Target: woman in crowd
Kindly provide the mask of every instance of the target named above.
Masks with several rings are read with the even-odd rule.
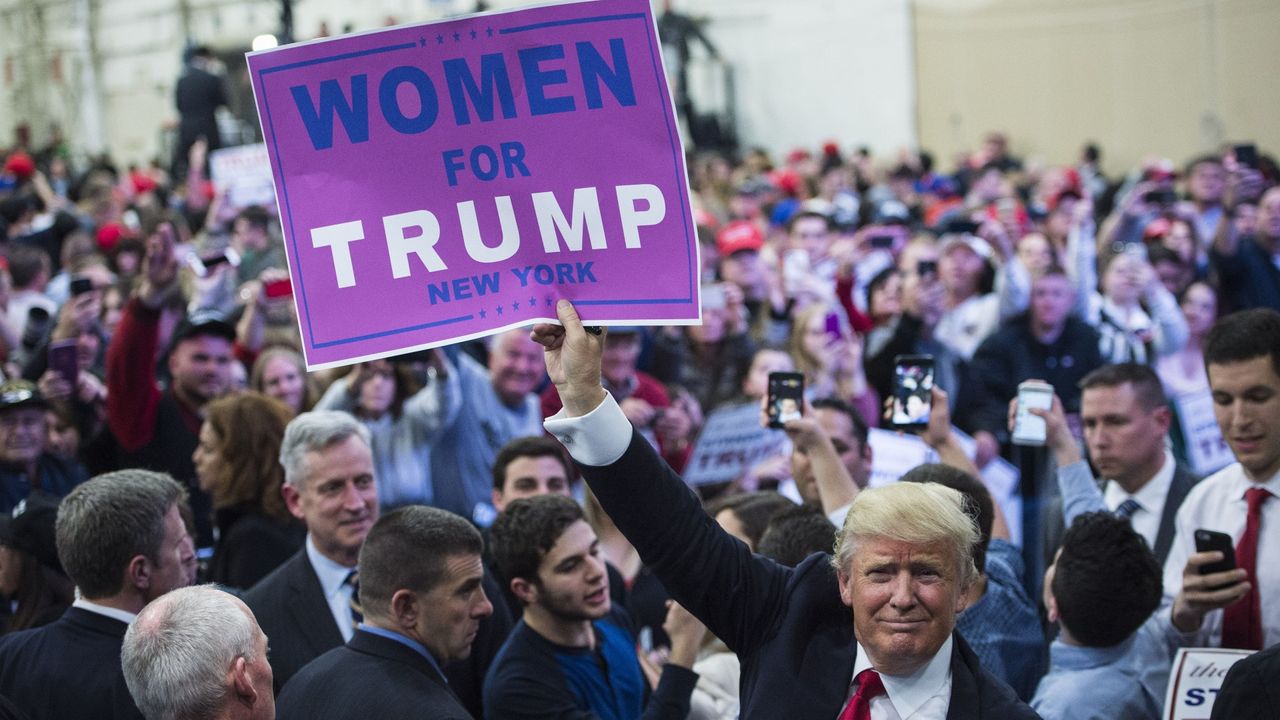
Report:
[[[282,498],[283,469],[279,461],[279,451],[285,428],[294,415],[293,411],[278,400],[256,393],[243,393],[218,399],[208,405],[193,460],[200,488],[212,496],[218,535],[213,556],[208,569],[207,580],[236,588],[248,588],[294,554],[303,544],[306,528],[290,514]]]
[[[1128,251],[1112,256],[1109,260],[1101,281],[1102,293],[1092,294],[1086,319],[1100,332],[1100,350],[1105,363],[1133,362],[1153,364],[1157,358],[1177,352],[1186,344],[1188,334],[1186,321],[1175,299],[1161,284],[1153,268],[1138,252]]]
[[[55,548],[55,523],[58,499],[38,493],[28,497],[23,511],[14,517],[0,514],[0,595],[10,604],[3,631],[7,633],[46,625],[60,617],[74,600],[74,585],[64,573]]]
[[[307,374],[303,357],[291,348],[276,346],[264,350],[254,363],[250,376],[250,389],[281,401],[296,413],[308,411],[316,404],[318,395],[311,377]]]
[[[1218,317],[1218,297],[1214,289],[1207,283],[1198,281],[1191,284],[1182,295],[1180,306],[1188,329],[1188,340],[1180,350],[1160,358],[1156,364],[1156,370],[1169,397],[1208,391],[1209,385],[1203,357],[1203,341]]]
[[[789,341],[789,350],[798,371],[804,374],[806,395],[812,398],[835,396],[856,406],[864,417],[874,417],[877,413],[879,401],[866,379],[863,366],[863,340],[853,333],[839,314],[828,305],[818,303],[807,306],[797,313]]]
[[[373,457],[378,479],[379,501],[384,511],[410,503],[430,504],[434,495],[431,477],[431,448],[438,433],[451,424],[461,405],[456,380],[451,374],[447,380],[439,369],[444,367],[438,350],[433,350],[429,365],[437,371],[432,373],[411,363],[377,360],[356,364],[347,375],[335,381],[316,405],[316,409],[346,411],[356,416],[371,432]]]

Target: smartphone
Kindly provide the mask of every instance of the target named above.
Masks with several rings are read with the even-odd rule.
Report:
[[[278,298],[292,296],[293,292],[290,278],[277,280],[264,283],[263,288],[264,295],[268,298]]]
[[[1234,543],[1230,535],[1220,532],[1197,528],[1194,532],[1194,539],[1197,552],[1217,551],[1223,553],[1223,560],[1218,562],[1200,566],[1199,573],[1203,575],[1217,573],[1236,569]]]
[[[868,236],[868,241],[871,248],[876,249],[892,249],[895,240],[895,236],[890,234],[877,234]]]
[[[1172,205],[1176,200],[1176,194],[1171,188],[1151,190],[1143,195],[1142,200],[1146,203],[1163,206]]]
[[[1258,168],[1258,156],[1256,144],[1251,143],[1235,145],[1233,151],[1234,157],[1239,165],[1254,169]]]
[[[825,332],[828,338],[828,343],[838,342],[844,339],[844,334],[841,326],[839,313],[827,313],[825,320]]]
[[[916,272],[919,277],[928,277],[937,273],[938,263],[934,260],[918,260]]]
[[[1028,380],[1018,385],[1014,431],[1011,439],[1014,444],[1025,446],[1042,446],[1046,444],[1047,434],[1046,423],[1044,419],[1030,413],[1031,409],[1049,410],[1052,406],[1054,390],[1052,386],[1042,381]]]
[[[768,375],[768,387],[767,404],[768,426],[772,428],[782,428],[787,421],[800,418],[802,414],[804,386],[804,377],[802,373],[788,372],[773,372]]]
[[[75,339],[50,342],[48,349],[48,367],[63,377],[71,386],[74,390],[79,373],[77,348]]]
[[[208,270],[223,264],[229,264],[233,267],[238,267],[240,260],[238,253],[232,248],[229,247],[222,253],[206,258],[201,258],[202,265]]]
[[[971,220],[965,220],[953,220],[947,224],[946,233],[952,233],[976,235],[980,227],[980,224]]]
[[[76,276],[71,279],[69,291],[72,297],[77,297],[86,293],[90,292],[94,289],[92,279],[87,277],[80,276]]]
[[[934,357],[929,355],[902,355],[895,357],[894,386],[891,419],[891,426],[900,429],[922,429],[928,424],[932,408],[932,391],[934,384]]]

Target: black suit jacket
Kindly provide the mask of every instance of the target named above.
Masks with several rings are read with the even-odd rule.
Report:
[[[253,611],[269,642],[269,659],[273,668],[275,692],[278,696],[287,682],[304,666],[324,653],[343,645],[342,635],[324,597],[322,588],[304,548],[244,594],[244,601]],[[445,671],[451,686],[471,713],[478,717],[482,716],[482,683],[491,663],[514,626],[510,614],[495,602],[494,613],[482,620],[469,659],[447,665]],[[484,590],[491,599],[502,594],[492,575],[485,573]]]
[[[277,715],[280,720],[358,720],[408,718],[431,718],[435,720],[470,720],[471,716],[428,660],[413,649],[399,642],[358,629],[348,644],[325,653],[297,673],[280,695],[277,704]]]
[[[275,689],[278,694],[286,682],[305,665],[323,653],[343,644],[343,638],[324,595],[323,590],[304,548],[245,593],[243,600],[253,612],[269,642],[269,658],[274,674]]]
[[[602,505],[671,594],[738,655],[742,663],[740,691],[742,720],[789,718],[836,719],[845,701],[855,661],[856,647],[850,609],[841,602],[836,575],[826,554],[814,554],[793,569],[751,553],[742,543],[725,533],[702,509],[696,497],[638,433],[634,433],[628,450],[616,463],[605,467],[579,467]],[[947,718],[1016,719],[1037,717],[1007,685],[985,671],[961,637],[953,633],[952,695]]]
[[[1276,645],[1239,661],[1228,671],[1214,704],[1211,716],[1211,720],[1270,720],[1275,718],[1280,708],[1280,666],[1280,645]]]
[[[124,622],[73,606],[57,621],[47,626],[12,634],[0,640],[0,693],[34,720],[67,720],[73,718],[93,718],[97,720],[140,720],[144,717],[137,709],[125,683],[121,666],[120,651],[127,626]]]
[[[1180,465],[1176,465],[1162,513],[1155,544],[1152,551],[1162,568],[1167,558],[1175,535],[1175,520],[1177,511],[1188,493],[1200,479]],[[1061,497],[1056,497],[1045,508],[1045,512],[1041,525],[1042,548],[1045,554],[1046,567],[1051,564],[1065,532],[1063,512],[1063,503]]]

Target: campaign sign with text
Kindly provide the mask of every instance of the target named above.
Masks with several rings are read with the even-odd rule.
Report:
[[[738,479],[755,464],[784,452],[788,443],[785,433],[780,430],[763,427],[760,422],[760,406],[757,402],[721,407],[710,413],[681,476],[689,485],[699,485],[728,482]]]
[[[1213,705],[1228,670],[1238,661],[1251,655],[1254,651],[1216,648],[1180,648],[1175,656],[1165,699],[1164,720],[1209,720]]]
[[[255,205],[271,208],[276,205],[275,187],[266,145],[260,143],[220,149],[210,154],[209,161],[211,179],[216,189],[225,194],[225,204],[238,210]]]
[[[590,324],[694,324],[699,319],[698,262],[684,162],[649,0],[596,0],[477,15],[298,44],[250,54],[247,58],[276,188],[308,367],[324,367],[430,347],[555,318],[555,300],[568,297]]]
[[[1222,434],[1215,416],[1212,396],[1208,389],[1198,393],[1184,394],[1174,399],[1182,426],[1188,460],[1197,475],[1207,476],[1236,461]]]

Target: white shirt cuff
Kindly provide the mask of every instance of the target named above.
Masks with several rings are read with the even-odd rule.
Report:
[[[630,445],[633,428],[614,398],[606,393],[603,401],[593,410],[585,415],[568,418],[563,408],[553,416],[544,420],[544,428],[563,444],[575,461],[583,465],[596,467],[609,465],[617,461],[625,452]]]

